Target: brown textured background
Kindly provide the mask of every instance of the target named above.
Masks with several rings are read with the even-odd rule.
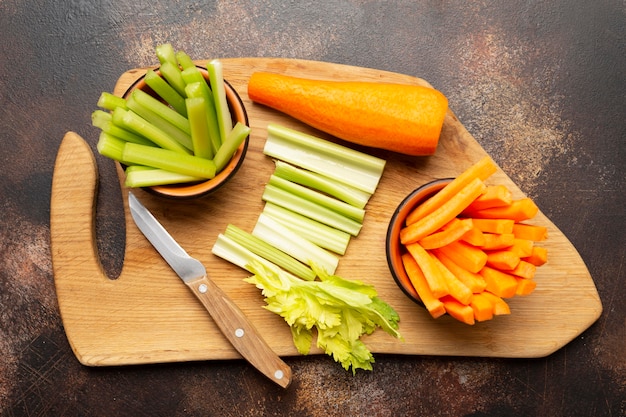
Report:
[[[622,0],[482,1],[223,1],[90,2],[83,0],[53,2],[0,0],[0,416],[172,416],[176,415],[231,416],[280,415],[317,416],[379,415],[524,416],[626,416],[626,264],[626,177],[626,56],[625,39],[626,5]],[[589,267],[603,302],[604,312],[598,322],[564,348],[546,358],[530,360],[379,356],[373,372],[351,375],[326,357],[288,358],[296,379],[287,391],[272,385],[242,361],[211,362],[94,369],[81,366],[73,355],[65,337],[57,308],[49,249],[49,204],[51,179],[57,148],[65,131],[75,130],[95,146],[98,134],[90,125],[90,114],[101,91],[110,91],[118,77],[129,68],[155,64],[154,46],[166,41],[198,58],[276,56],[328,61],[388,70],[424,78],[447,95],[452,109],[478,141],[574,244]],[[98,209],[99,244],[106,268],[113,276],[120,267],[123,233],[119,226],[121,196],[113,186],[113,164],[98,157],[103,182]]]

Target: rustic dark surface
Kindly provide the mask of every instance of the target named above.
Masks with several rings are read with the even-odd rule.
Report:
[[[269,1],[195,2],[180,1],[116,2],[1,0],[0,13],[0,415],[13,416],[163,416],[186,415],[244,416],[265,415],[334,416],[364,415],[539,416],[626,416],[626,264],[626,177],[626,93],[625,2],[616,0],[503,1],[499,2],[429,1],[376,2],[364,0],[292,2]],[[168,41],[197,58],[260,56],[279,56],[344,63],[404,73],[424,78],[447,95],[451,106],[465,126],[522,189],[537,201],[543,212],[568,236],[587,264],[605,307],[600,320],[569,344],[546,358],[527,360],[378,356],[374,372],[351,375],[326,357],[288,358],[296,379],[288,391],[277,388],[242,361],[194,363],[95,369],[79,365],[66,340],[56,302],[49,246],[50,185],[57,148],[66,130],[75,130],[95,146],[98,134],[90,125],[90,114],[101,91],[110,91],[118,77],[130,68],[155,64],[154,46]],[[98,158],[102,179],[98,215],[99,244],[107,270],[114,275],[119,268],[123,238],[112,162]]]

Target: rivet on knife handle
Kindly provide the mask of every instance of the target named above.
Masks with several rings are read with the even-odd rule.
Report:
[[[206,277],[203,277],[186,283],[188,286],[202,303],[218,325],[223,333],[242,356],[269,378],[284,388],[291,383],[291,368],[282,361],[262,338],[254,327],[248,320],[243,313],[234,303],[214,282]]]

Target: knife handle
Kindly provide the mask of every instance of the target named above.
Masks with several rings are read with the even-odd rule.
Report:
[[[230,298],[210,279],[204,275],[204,277],[185,283],[201,302],[214,320],[222,332],[239,353],[258,370],[285,389],[291,383],[291,370],[271,348],[244,314]]]

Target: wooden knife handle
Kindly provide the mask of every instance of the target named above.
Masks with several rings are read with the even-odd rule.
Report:
[[[205,276],[201,278],[185,283],[202,303],[223,333],[240,354],[258,370],[285,389],[291,382],[291,370],[271,348],[240,309],[212,280]]]

